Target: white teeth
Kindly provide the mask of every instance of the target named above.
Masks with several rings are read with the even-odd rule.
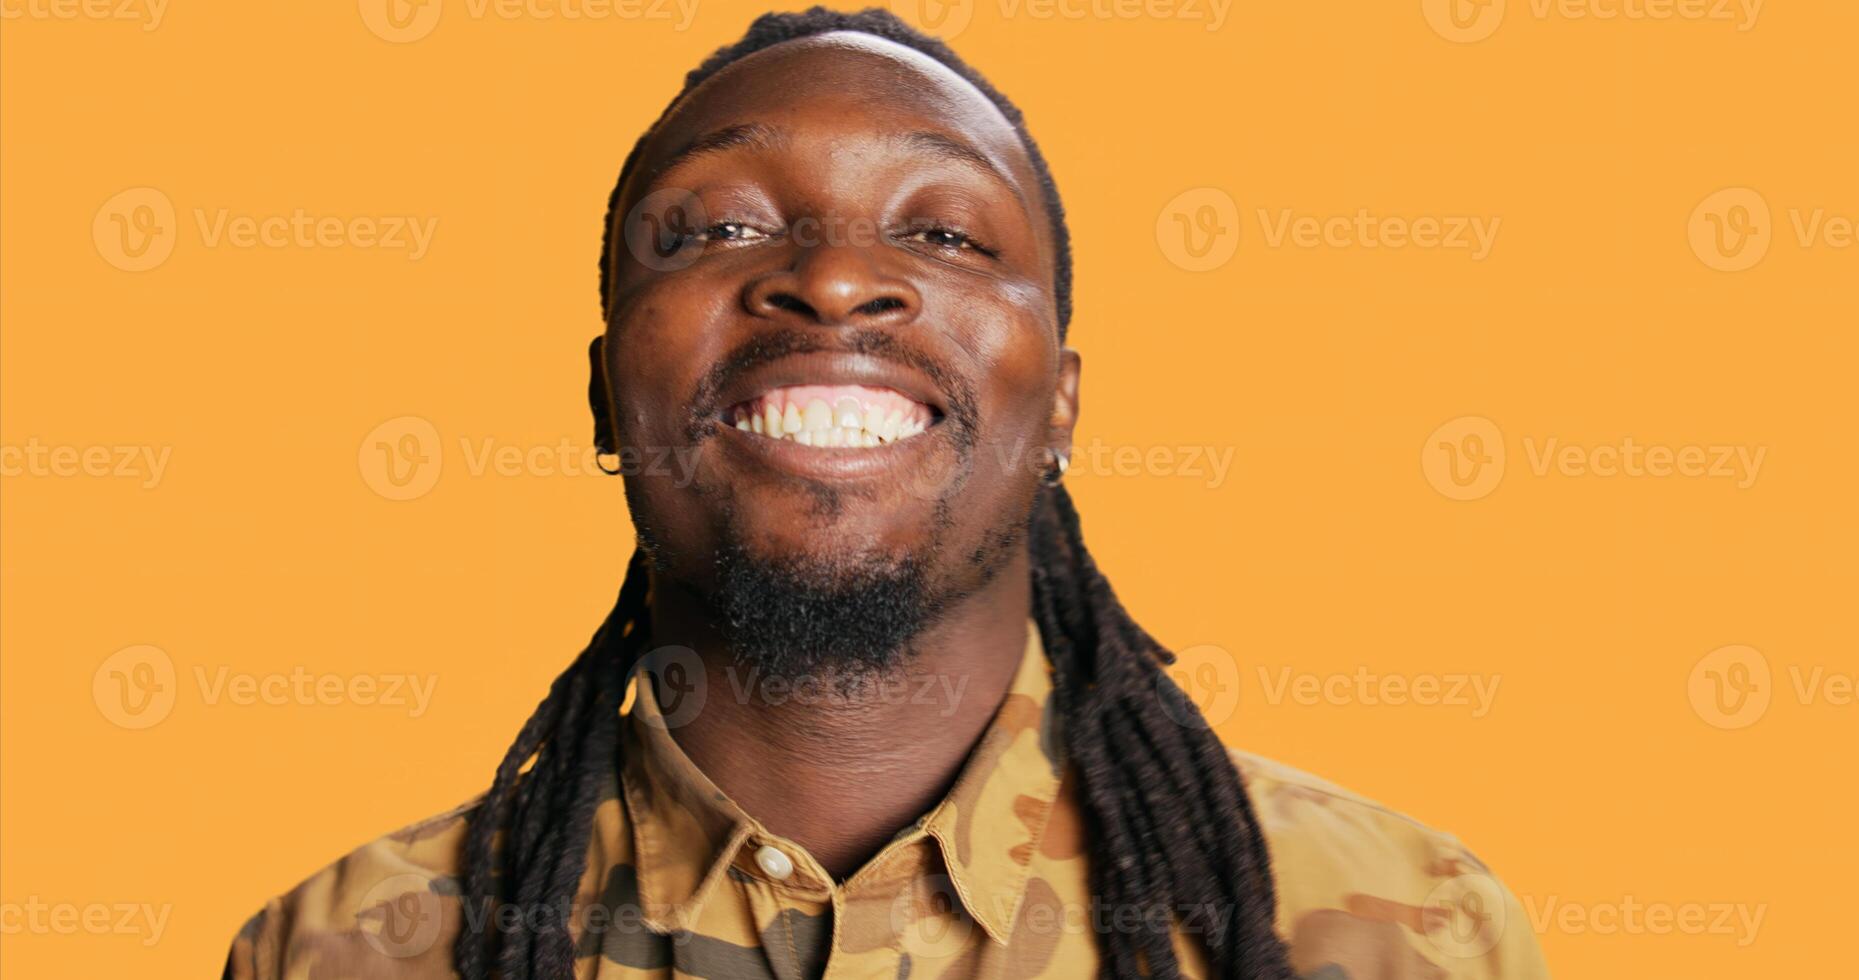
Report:
[[[824,399],[815,398],[807,405],[803,417],[803,425],[806,430],[824,430],[829,428],[833,425],[831,409]]]
[[[803,407],[791,400],[780,409],[771,401],[759,407],[737,408],[728,419],[737,429],[777,439],[787,438],[809,447],[871,448],[894,443],[926,431],[930,420],[908,416],[903,408],[886,409],[875,404],[862,404],[856,397],[844,396],[831,405],[823,398],[813,398]]]

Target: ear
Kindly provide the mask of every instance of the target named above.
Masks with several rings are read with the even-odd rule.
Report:
[[[615,453],[610,422],[610,402],[604,363],[604,336],[596,336],[589,345],[589,362],[590,372],[587,395],[590,410],[594,423],[594,444],[599,454],[608,455]]]
[[[1049,428],[1048,447],[1057,452],[1068,455],[1071,451],[1073,434],[1080,410],[1079,392],[1081,371],[1081,356],[1073,348],[1063,347],[1060,353],[1060,362]]]

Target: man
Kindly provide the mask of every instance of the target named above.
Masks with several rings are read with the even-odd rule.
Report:
[[[1518,905],[1457,842],[1309,776],[1225,750],[1160,669],[1168,654],[1128,616],[1091,559],[1062,481],[1079,403],[1080,357],[1063,345],[1070,314],[1069,240],[1055,186],[1015,107],[945,48],[884,13],[815,11],[760,18],[742,41],[709,59],[628,157],[610,202],[600,284],[607,331],[593,346],[590,401],[603,454],[672,450],[696,461],[693,479],[621,469],[639,544],[614,611],[518,735],[484,798],[365,846],[268,906],[234,940],[231,977],[1079,977],[1538,977],[1546,974]]]

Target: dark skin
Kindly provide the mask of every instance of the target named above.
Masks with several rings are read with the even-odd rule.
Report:
[[[677,472],[628,474],[626,492],[635,518],[655,545],[651,642],[695,649],[709,678],[704,710],[672,731],[682,748],[719,788],[773,831],[804,846],[834,878],[845,878],[943,797],[999,706],[1026,645],[1030,604],[1029,554],[1019,533],[1053,453],[1068,453],[1078,409],[1079,356],[1058,341],[1050,233],[1034,170],[1011,127],[983,94],[931,59],[881,39],[839,32],[779,45],[734,63],[687,96],[653,133],[622,193],[617,243],[646,223],[687,221],[699,238],[669,264],[636,247],[615,247],[603,363],[613,444],[650,451],[665,446],[697,461],[690,485]],[[909,644],[908,685],[800,698],[757,685],[743,693],[750,664],[739,664],[704,602],[715,586],[713,555],[730,539],[757,557],[803,556],[820,568],[880,567],[916,556],[945,607]],[[776,384],[859,383],[896,389],[936,410],[939,421],[922,435],[893,445],[853,450],[813,449],[736,431],[718,413]],[[788,351],[733,371],[729,357],[761,339]]]

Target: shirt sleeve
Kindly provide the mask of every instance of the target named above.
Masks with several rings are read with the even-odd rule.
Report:
[[[1361,980],[1368,977],[1394,976],[1427,980],[1546,980],[1549,976],[1529,915],[1510,889],[1457,838],[1313,776],[1272,761],[1234,753],[1267,841],[1278,900],[1277,929],[1289,948],[1293,969],[1311,980]]]
[[[279,974],[275,960],[267,962],[260,958],[260,947],[275,949],[275,943],[265,942],[268,927],[271,920],[271,908],[267,908],[250,918],[234,937],[223,969],[222,980],[277,980]]]
[[[367,977],[373,980],[452,980],[452,949],[462,918],[454,869],[467,827],[469,803],[365,844],[267,903],[235,935],[222,974],[228,980],[310,980],[317,977]]]

